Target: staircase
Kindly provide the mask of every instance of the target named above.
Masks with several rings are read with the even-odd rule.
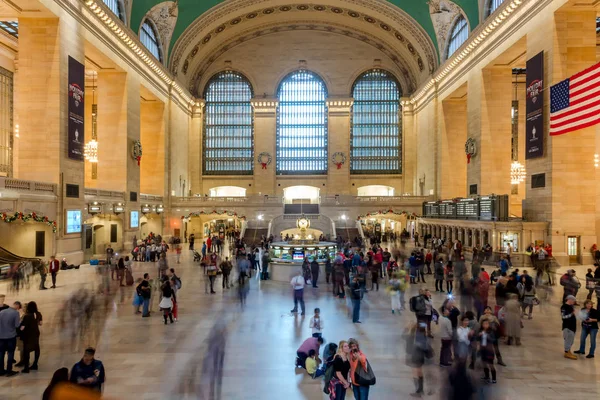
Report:
[[[336,234],[339,238],[341,236],[344,240],[345,241],[349,240],[353,242],[355,238],[360,236],[359,230],[357,228],[337,227],[336,228]]]
[[[253,246],[253,245],[257,246],[260,244],[261,238],[263,235],[266,237],[268,233],[268,228],[246,228],[243,239],[247,246]]]

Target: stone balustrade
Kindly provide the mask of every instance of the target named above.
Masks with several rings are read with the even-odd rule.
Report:
[[[56,195],[57,191],[57,184],[32,181],[9,178],[0,178],[0,191],[4,190],[21,192],[37,194],[45,194]]]

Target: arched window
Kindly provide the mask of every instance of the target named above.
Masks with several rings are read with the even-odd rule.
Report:
[[[464,16],[460,15],[452,27],[448,41],[448,45],[446,54],[446,58],[448,58],[467,40],[469,33],[468,24]]]
[[[239,73],[231,71],[224,71],[213,76],[207,84],[204,93],[205,104],[204,119],[203,150],[203,170],[205,175],[251,175],[253,171],[253,115],[251,101],[253,94],[251,85],[247,78]]]
[[[277,94],[279,102],[277,117],[277,141],[276,168],[277,174],[327,174],[327,108],[326,104],[327,90],[323,80],[317,75],[307,70],[300,70],[290,74],[281,82]]]
[[[121,0],[103,0],[103,1],[108,7],[121,21],[125,22],[125,13],[123,5]]]
[[[362,74],[354,83],[352,93],[354,101],[352,109],[351,130],[350,170],[351,174],[378,174],[382,173],[395,174],[401,173],[401,123],[399,102],[401,95],[398,83],[390,73],[377,69],[373,69]]]
[[[142,25],[140,32],[140,39],[142,43],[150,52],[155,58],[162,62],[162,55],[158,38],[157,30],[155,29],[154,25],[150,20],[146,19]]]
[[[504,1],[505,0],[486,0],[486,12],[485,16],[487,17],[493,13]]]

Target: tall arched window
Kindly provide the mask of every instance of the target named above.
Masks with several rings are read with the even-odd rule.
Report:
[[[121,21],[125,22],[125,13],[123,5],[121,0],[103,0],[103,1],[108,7]]]
[[[327,174],[327,108],[326,103],[327,91],[324,81],[317,75],[307,70],[300,70],[290,74],[281,82],[277,94],[279,102],[277,117],[277,141],[276,168],[277,174]]]
[[[355,81],[352,91],[353,102],[351,126],[350,173],[355,174],[401,174],[401,123],[399,102],[401,95],[398,83],[394,77],[386,71],[378,69],[374,69],[364,73]]]
[[[150,52],[155,58],[162,62],[162,55],[158,38],[157,30],[155,29],[154,25],[150,20],[146,19],[142,25],[140,32],[140,39],[142,43]]]
[[[469,33],[468,24],[464,16],[460,15],[453,25],[448,41],[448,45],[446,53],[446,58],[448,58],[467,40]]]
[[[493,13],[504,1],[505,0],[486,0],[487,4],[486,5],[486,12],[485,16],[487,17]]]
[[[230,71],[224,71],[213,76],[207,84],[204,93],[205,104],[204,119],[203,150],[203,173],[207,175],[251,175],[253,171],[253,115],[251,101],[253,94],[251,85],[247,78],[238,72]]]

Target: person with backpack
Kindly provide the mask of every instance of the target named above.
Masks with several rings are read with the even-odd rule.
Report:
[[[369,395],[370,385],[358,382],[358,377],[356,373],[359,368],[364,371],[369,371],[367,359],[363,352],[360,349],[358,341],[355,339],[351,338],[347,341],[350,348],[349,363],[350,361],[350,382],[351,380],[355,400],[368,400]],[[373,379],[374,381],[374,374]]]
[[[411,311],[415,313],[417,322],[422,322],[426,324],[427,328],[427,333],[428,337],[433,337],[431,333],[431,323],[433,312],[433,308],[431,299],[431,295],[428,289],[424,288],[421,288],[418,295],[410,299],[410,303]]]
[[[443,291],[444,272],[445,274],[443,262],[443,258],[440,257],[434,265],[434,270],[435,286],[436,292],[438,292],[445,293],[444,289]]]
[[[180,278],[175,274],[175,270],[171,267],[167,274],[171,282],[172,282],[173,296],[172,298],[173,302],[172,314],[175,321],[177,321],[178,317],[178,302],[176,297],[177,293],[182,287],[182,282]]]
[[[444,277],[446,281],[446,287],[448,294],[452,294],[453,289],[454,271],[452,261],[449,260],[444,270]]]
[[[433,254],[430,252],[432,251],[428,249],[426,254],[425,257],[425,263],[427,270],[426,274],[432,274],[431,265],[431,264],[433,260]]]
[[[228,289],[230,288],[229,279],[230,274],[233,267],[232,263],[229,261],[228,257],[225,257],[225,260],[220,264],[220,268],[222,272],[222,287],[223,289],[227,288]]]
[[[399,316],[403,308],[401,301],[401,296],[406,289],[405,274],[404,270],[399,272],[394,272],[389,276],[390,278],[388,287],[388,291],[391,297],[391,301],[392,315],[397,311]]]
[[[151,289],[149,281],[149,274],[145,272],[142,282],[137,286],[136,291],[137,293],[142,299],[143,308],[142,317],[150,317],[149,310],[149,306],[151,294]],[[139,305],[137,311],[139,313]]]
[[[363,294],[363,290],[358,276],[355,275],[352,282],[350,286],[351,299],[353,307],[352,319],[353,323],[361,323],[360,318],[360,303],[362,299]]]

